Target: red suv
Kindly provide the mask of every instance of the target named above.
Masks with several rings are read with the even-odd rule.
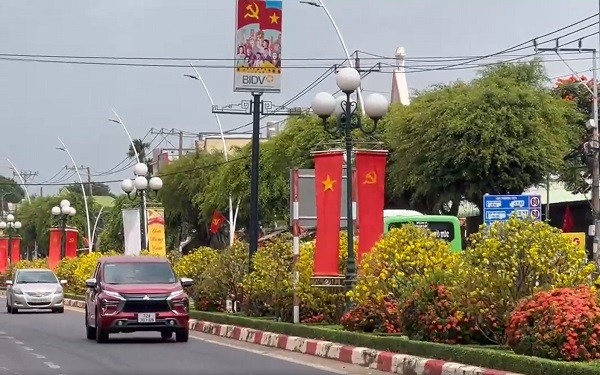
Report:
[[[176,342],[187,342],[189,337],[189,301],[184,288],[192,285],[192,280],[187,278],[177,279],[168,260],[164,258],[128,256],[104,257],[97,264],[93,278],[86,280],[86,291],[85,324],[88,339],[95,340],[99,343],[107,342],[110,333],[145,331],[159,331],[163,340],[169,340],[175,332]]]

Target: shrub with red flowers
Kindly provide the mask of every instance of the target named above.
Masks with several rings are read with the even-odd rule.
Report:
[[[398,311],[398,306],[397,302],[389,298],[385,298],[381,303],[367,302],[361,305],[355,307],[342,316],[341,323],[346,330],[351,331],[369,332],[392,333],[401,333]]]
[[[446,281],[452,284],[452,279],[444,280],[434,277],[426,278],[414,286],[414,291],[411,297],[404,303],[400,317],[403,332],[413,339],[452,344],[466,344],[486,341],[469,314],[464,313],[457,302],[453,298],[451,289],[440,282]],[[447,276],[440,275],[447,279]]]
[[[575,361],[586,361],[594,359],[600,359],[600,306],[598,306],[594,289],[585,286],[574,288],[562,288],[553,290],[549,292],[540,292],[521,302],[511,315],[508,323],[507,332],[508,343],[516,353],[558,360]]]

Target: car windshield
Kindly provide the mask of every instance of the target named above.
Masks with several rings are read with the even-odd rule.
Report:
[[[171,284],[177,281],[169,263],[163,262],[133,262],[131,263],[120,263],[106,264],[104,267],[104,282],[111,284]]]
[[[17,273],[16,282],[18,284],[43,283],[58,283],[58,279],[52,271],[20,271]]]

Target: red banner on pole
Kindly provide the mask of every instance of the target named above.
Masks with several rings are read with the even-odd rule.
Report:
[[[317,222],[315,251],[314,258],[314,276],[318,277],[327,276],[339,276],[339,270],[338,266],[339,258],[339,239],[341,208],[341,200],[343,156],[343,151],[334,151],[314,153],[315,171],[316,209]]]
[[[14,264],[20,261],[21,259],[21,238],[19,237],[13,237],[11,240],[11,245],[10,264]]]
[[[387,151],[377,151],[357,150],[355,153],[355,159],[357,179],[356,185],[357,189],[358,211],[357,217],[359,229],[360,229],[357,254],[357,260],[359,263],[364,254],[368,253],[383,234],[383,214],[385,203],[385,175],[386,169]]]
[[[77,256],[78,238],[79,233],[77,229],[71,228],[67,228],[66,231],[66,238],[67,240],[65,253],[65,257],[70,258],[74,258]]]
[[[0,238],[0,273],[6,273],[6,272],[8,268],[8,239],[7,237],[4,237]]]
[[[49,244],[48,259],[49,266],[52,270],[57,266],[61,259],[61,246],[62,228],[50,228],[50,235]]]

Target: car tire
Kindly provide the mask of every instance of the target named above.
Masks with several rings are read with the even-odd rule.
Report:
[[[14,307],[11,307],[11,314],[16,314],[18,313],[18,309]]]
[[[179,342],[188,342],[189,338],[189,329],[184,329],[176,331],[176,341]]]
[[[6,311],[7,313],[11,313],[12,311],[12,309],[8,303],[8,302],[7,300],[6,307]]]
[[[162,331],[161,334],[161,339],[166,341],[167,340],[171,339],[173,335],[173,332],[171,331]]]
[[[96,338],[96,331],[95,327],[93,327],[89,326],[88,321],[88,316],[87,309],[86,307],[85,314],[85,320],[86,336],[88,340],[95,340]]]
[[[106,331],[102,330],[102,328],[98,320],[98,312],[96,315],[96,325],[95,330],[96,342],[99,343],[104,343],[108,342],[109,338],[109,334]]]
[[[64,307],[60,307],[60,308],[53,309],[53,313],[57,313],[61,314],[64,313]]]

